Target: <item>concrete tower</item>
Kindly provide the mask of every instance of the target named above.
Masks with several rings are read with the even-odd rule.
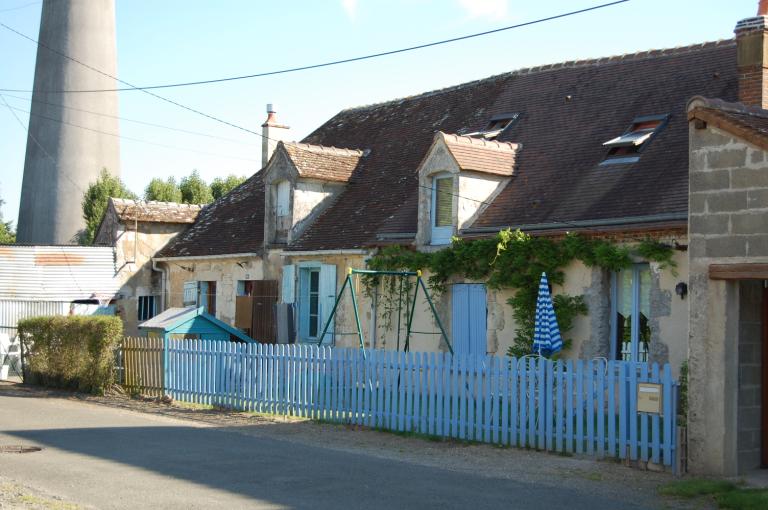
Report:
[[[43,0],[33,93],[16,240],[20,243],[47,244],[67,244],[75,242],[77,234],[84,226],[81,204],[87,185],[96,180],[102,168],[106,168],[114,175],[119,176],[119,138],[102,133],[119,134],[117,92],[71,93],[55,92],[63,90],[113,89],[117,86],[115,80],[44,48],[49,47],[113,76],[117,74],[114,0]],[[94,115],[85,111],[106,114]]]

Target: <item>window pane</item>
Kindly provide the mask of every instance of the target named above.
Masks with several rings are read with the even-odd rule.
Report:
[[[649,324],[650,312],[650,300],[651,278],[650,268],[647,266],[641,266],[638,271],[639,283],[640,287],[639,291],[639,310],[638,361],[648,361],[647,356],[651,333]]]
[[[435,180],[435,189],[436,193],[435,206],[435,226],[439,227],[452,226],[452,203],[453,201],[452,190],[453,178],[442,178]]]
[[[309,320],[309,336],[312,337],[317,337],[318,333],[318,316],[316,315],[310,315]]]
[[[632,288],[633,270],[621,270],[617,275],[617,297],[616,335],[617,359],[631,360],[632,316]]]

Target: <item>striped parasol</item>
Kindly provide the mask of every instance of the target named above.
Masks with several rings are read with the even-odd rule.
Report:
[[[555,353],[562,349],[562,341],[557,321],[547,278],[546,273],[542,272],[539,288],[536,310],[533,343],[533,351],[541,355],[550,355]]]

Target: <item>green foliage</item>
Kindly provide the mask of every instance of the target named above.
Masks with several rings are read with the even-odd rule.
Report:
[[[182,178],[179,186],[183,202],[191,204],[206,204],[214,201],[210,186],[200,177],[198,170],[194,170],[189,176]]]
[[[86,229],[82,232],[79,240],[80,244],[92,244],[96,231],[102,219],[107,207],[109,197],[120,198],[137,199],[136,195],[130,191],[120,179],[110,174],[106,168],[103,168],[96,182],[90,183],[84,195],[82,202],[83,217],[86,223]]]
[[[29,380],[34,383],[46,386],[77,390],[97,394],[101,394],[113,384],[114,352],[122,337],[123,330],[122,322],[119,317],[109,316],[53,316],[29,318],[18,322],[18,332],[26,347],[25,366]]]
[[[178,203],[182,202],[182,193],[174,177],[169,177],[165,180],[156,177],[152,179],[145,189],[144,194],[144,199],[148,201],[174,202]]]
[[[2,211],[0,210],[0,244],[11,244],[15,243],[16,239],[16,235],[13,229],[13,222],[4,222],[3,220]],[[0,198],[0,209],[2,206],[5,202]]]
[[[452,276],[460,276],[469,280],[484,281],[491,289],[513,289],[516,293],[507,301],[513,310],[513,316],[517,325],[513,346],[508,351],[509,355],[520,356],[531,354],[536,302],[541,273],[546,271],[550,284],[561,285],[565,282],[564,268],[572,261],[579,260],[589,267],[599,267],[612,272],[631,267],[633,254],[661,263],[661,267],[674,267],[673,250],[668,246],[649,240],[634,246],[616,245],[604,240],[588,238],[578,234],[569,234],[561,240],[544,237],[532,237],[518,230],[507,230],[500,231],[494,239],[466,240],[454,238],[450,247],[436,252],[424,253],[397,246],[386,247],[368,261],[368,268],[376,270],[414,271],[420,269],[430,271],[429,284],[434,292],[442,292]],[[567,336],[577,316],[588,314],[587,306],[582,296],[559,294],[553,297],[560,330],[566,346],[571,343]],[[381,284],[382,278],[368,278],[365,283],[369,286]],[[398,292],[392,284],[384,286],[387,293]]]
[[[765,510],[768,506],[768,489],[740,489],[733,491],[728,491],[716,495],[715,499],[720,508],[734,510]]]
[[[235,188],[245,182],[246,178],[242,176],[238,176],[231,174],[224,178],[216,177],[211,183],[210,187],[212,194],[214,200],[218,200]]]
[[[663,495],[684,498],[692,498],[702,496],[728,492],[736,490],[737,486],[733,483],[729,481],[712,479],[695,479],[682,480],[669,483],[660,487],[659,493]]]

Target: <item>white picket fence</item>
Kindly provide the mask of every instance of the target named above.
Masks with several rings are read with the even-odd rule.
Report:
[[[169,340],[164,345],[163,390],[178,400],[239,410],[299,416],[389,430],[561,452],[648,461],[673,467],[675,455],[676,386],[670,367],[618,361],[550,361],[543,358],[459,357],[444,353],[403,352],[288,345],[267,345],[195,340]],[[658,383],[661,388],[662,414],[650,414],[637,412],[638,382]]]

